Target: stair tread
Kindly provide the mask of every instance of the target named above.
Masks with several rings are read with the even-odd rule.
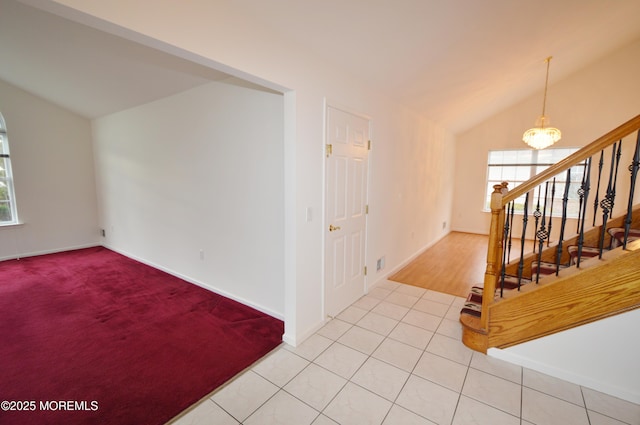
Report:
[[[518,277],[511,275],[504,275],[504,285],[503,283],[503,279],[499,278],[497,285],[498,288],[502,287],[506,290],[518,289]],[[524,285],[531,282],[532,280],[528,278],[522,277],[520,280],[520,286]]]
[[[615,248],[619,246],[623,245],[625,231],[624,227],[613,227],[606,230],[612,238],[611,249]],[[628,234],[627,243],[635,240],[640,239],[640,229],[630,228]]]
[[[464,306],[461,310],[461,314],[467,314],[476,317],[480,317],[482,305],[482,301],[484,288],[481,286],[473,286],[470,291]],[[517,290],[518,286],[518,277],[511,275],[504,275],[504,291],[508,291]],[[498,286],[495,293],[495,298],[500,298],[500,288],[502,281],[502,276],[498,281]],[[533,282],[532,280],[524,277],[520,279],[520,286]]]
[[[542,275],[556,274],[557,267],[555,263],[551,262],[541,261],[539,262],[534,260],[531,264],[531,272],[532,276],[538,273]],[[566,264],[560,264],[559,267],[560,270],[565,269],[570,266]]]
[[[612,227],[607,229],[608,233],[612,236],[615,234],[622,232],[623,235],[624,233],[624,227]],[[637,238],[640,237],[640,229],[630,228],[629,231],[629,236],[633,236]]]
[[[595,253],[599,253],[599,249],[598,247],[584,246],[582,248],[582,252],[583,254],[588,253],[586,254]],[[568,252],[572,253],[573,252],[577,253],[579,249],[579,245],[571,245],[567,247]]]
[[[479,286],[473,286],[471,289],[462,309],[461,310],[461,314],[465,314],[476,317],[480,317],[481,313],[482,305],[483,291],[483,287]]]
[[[570,263],[572,266],[578,264],[578,257],[582,258],[580,259],[592,258],[600,255],[601,251],[598,247],[582,246],[581,252],[579,245],[570,245],[567,249],[570,256]],[[603,248],[603,252],[609,250]]]

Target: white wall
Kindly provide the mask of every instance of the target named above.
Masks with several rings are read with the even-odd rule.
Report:
[[[374,121],[374,147],[371,155],[372,163],[369,224],[368,269],[375,271],[377,258],[385,257],[386,268],[372,276],[369,283],[374,284],[397,270],[449,232],[454,173],[452,162],[455,146],[453,136],[428,121],[412,121],[413,117],[395,113],[392,119],[404,124],[397,126],[388,126]]]
[[[39,6],[90,25],[110,31],[268,86],[284,91],[285,189],[285,307],[285,340],[294,344],[301,341],[322,324],[323,264],[322,252],[325,229],[323,221],[324,121],[325,100],[371,117],[374,148],[372,153],[370,194],[369,237],[367,248],[367,266],[375,271],[375,260],[385,254],[387,259],[385,272],[389,272],[421,248],[434,242],[449,230],[442,228],[442,222],[449,219],[453,159],[448,155],[454,148],[451,134],[393,102],[374,87],[365,87],[357,76],[347,75],[340,69],[319,60],[294,40],[281,38],[275,31],[248,20],[233,4],[198,0],[190,2],[189,7],[176,7],[173,1],[141,0],[133,6],[129,1],[89,2],[79,0],[37,1]],[[369,286],[382,279],[383,273],[367,277]],[[307,223],[306,210],[310,208],[315,218]]]
[[[7,126],[19,219],[22,225],[0,227],[0,259],[5,259],[95,245],[98,243],[97,210],[91,140],[91,129],[89,121],[0,80],[0,112],[4,117]]]
[[[280,318],[284,318],[284,274],[283,95],[216,81],[158,101],[95,120],[93,128],[100,211],[100,226],[106,230],[105,245],[242,301]]]
[[[550,85],[547,100],[547,114],[551,120],[551,124],[562,131],[562,139],[554,146],[561,147],[582,147],[640,113],[640,78],[640,39],[624,48],[608,56],[562,81]],[[489,150],[504,149],[523,149],[527,147],[522,140],[522,133],[534,125],[536,118],[540,115],[543,95],[542,91],[536,95],[513,107],[498,114],[457,137],[455,187],[453,206],[452,229],[467,232],[489,234],[490,213],[482,212],[485,193],[486,165]],[[545,70],[542,62],[540,68],[542,78]],[[591,187],[595,191],[595,181]],[[555,61],[563,60],[559,56]],[[553,73],[553,61],[550,72]]]
[[[640,369],[637,365],[637,354],[640,349],[640,341],[635,337],[640,321],[640,308],[632,311],[595,322],[502,350],[498,349],[491,349],[488,354],[523,366],[550,375],[640,404]]]

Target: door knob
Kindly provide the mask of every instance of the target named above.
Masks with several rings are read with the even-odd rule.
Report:
[[[330,232],[339,230],[342,228],[339,226],[334,226],[331,224],[330,223],[329,230]]]

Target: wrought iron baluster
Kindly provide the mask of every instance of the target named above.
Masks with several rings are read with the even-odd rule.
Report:
[[[511,232],[513,220],[514,208],[515,200],[509,203],[506,207],[506,212],[507,216],[505,220],[503,239],[503,247],[508,246],[508,250],[503,248],[503,255],[501,272],[500,285],[500,297],[503,296],[505,276],[506,272],[506,266],[508,259],[510,255],[511,239]]]
[[[623,249],[626,249],[630,227],[632,222],[632,218],[633,200],[635,192],[635,186],[640,166],[640,132],[639,130],[637,137],[636,145],[632,162],[629,167],[629,170],[631,174],[630,191],[628,202],[627,214],[624,223],[624,228]]]
[[[577,263],[576,267],[580,268],[581,257],[584,240],[585,221],[587,202],[590,190],[590,179],[591,163],[592,157],[589,157],[585,168],[586,172],[583,175],[583,181],[580,189],[578,189],[585,201],[583,205],[583,209],[581,218],[578,223],[579,230],[578,245],[578,252]]]
[[[510,223],[510,229],[508,245],[508,250],[507,263],[511,257],[512,240],[513,230],[513,223],[515,208],[515,199],[511,204],[511,213],[510,218],[511,216]]]
[[[621,157],[621,153],[622,145],[623,140],[620,140],[616,156],[616,163],[614,175],[613,192],[612,207],[613,211],[616,194],[617,182],[617,181],[619,165]]]
[[[563,242],[565,227],[567,216],[567,207],[569,196],[569,191],[571,179],[571,168],[567,169],[566,183],[562,200],[562,212],[561,225],[560,230],[559,239],[556,252],[556,277],[559,273],[560,265],[563,247]]]
[[[537,236],[538,226],[539,220],[542,214],[540,211],[540,209],[541,185],[537,187],[538,192],[537,203],[536,208],[533,214],[534,218],[534,229],[535,229],[533,245],[533,251],[535,254],[536,250],[536,246]]]
[[[603,217],[600,235],[598,243],[599,253],[599,258],[602,258],[602,254],[604,245],[604,240],[606,233],[606,226],[608,219],[613,207],[615,195],[614,186],[614,173],[616,157],[616,151],[617,143],[614,143],[613,145],[609,175],[609,180],[605,197],[601,200],[600,205],[603,215]]]
[[[518,281],[518,291],[520,290],[523,271],[524,265],[524,251],[528,218],[528,206],[529,202],[530,192],[527,192],[525,198],[524,206],[523,211],[523,221],[522,228],[520,253],[520,257],[518,265],[518,275],[517,273]]]
[[[550,198],[551,206],[550,204],[549,222],[548,231],[549,237],[547,240],[547,247],[549,247],[550,243],[550,237],[552,230],[553,209],[554,203],[555,194],[556,182],[556,177],[554,177],[553,180],[551,192],[551,200]]]
[[[595,227],[597,213],[597,209],[599,204],[599,191],[601,179],[602,170],[604,161],[604,148],[601,152],[599,162],[598,169],[598,173],[597,188],[594,202],[593,225]]]
[[[583,213],[583,203],[587,203],[584,196],[585,192],[583,189],[585,186],[585,181],[587,173],[587,172],[586,168],[583,172],[581,187],[578,191],[579,199],[579,207],[578,212],[577,227],[578,225],[576,232],[578,233],[580,230],[580,223],[584,221]],[[584,211],[586,211],[585,207]]]
[[[536,283],[540,282],[539,281],[540,272],[542,256],[542,252],[545,240],[548,238],[548,233],[546,229],[546,222],[545,215],[546,217],[547,199],[549,182],[547,181],[545,184],[545,193],[543,206],[543,210],[541,218],[540,227],[536,233],[536,235],[539,241],[538,264],[538,267],[536,275]]]

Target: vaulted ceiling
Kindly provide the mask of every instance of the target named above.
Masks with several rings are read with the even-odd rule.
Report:
[[[564,78],[640,37],[640,1],[634,0],[482,0],[334,0],[312,1],[290,0],[233,0],[233,6],[243,11],[245,16],[289,40],[294,40],[320,57],[376,87],[426,117],[439,122],[454,132],[461,132],[544,88],[545,57],[553,55],[550,84]],[[11,0],[0,0],[0,78],[90,118],[97,117],[166,96],[209,81],[229,78],[225,74],[69,21]],[[230,0],[214,0],[226,4]]]
[[[217,71],[70,21],[12,0],[0,0],[0,79],[61,106],[87,118],[95,118],[126,109],[184,91],[212,80],[221,80],[230,76]]]

